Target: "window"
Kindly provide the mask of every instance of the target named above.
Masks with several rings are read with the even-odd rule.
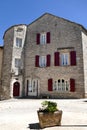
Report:
[[[49,54],[45,56],[41,56],[37,55],[35,57],[35,66],[38,67],[49,67],[51,63],[51,58],[50,54]]]
[[[41,67],[46,67],[46,56],[40,56],[39,65]]]
[[[19,28],[18,27],[17,32],[23,32],[23,28]]]
[[[32,83],[31,78],[30,80],[26,80],[28,81],[27,84],[27,92],[30,91],[28,92],[32,92]]]
[[[26,83],[27,83],[26,86],[27,84],[26,88],[26,92],[27,96],[30,95],[34,95],[35,97],[38,93],[38,86],[39,80],[37,79],[33,79],[29,78]]]
[[[44,45],[45,43],[46,45],[46,34],[44,33],[40,35],[40,44]]]
[[[70,61],[69,58],[70,60],[69,53],[62,53],[61,56],[61,64],[62,66],[66,65],[70,65]]]
[[[45,44],[47,43],[48,45],[50,42],[50,32],[46,32],[48,33],[37,33],[36,38],[37,45],[40,44],[44,45]]]
[[[20,67],[21,63],[21,59],[15,58],[15,67],[18,67],[16,68]]]
[[[70,85],[69,81],[67,81],[63,79],[59,79],[56,81],[54,81],[53,87],[53,91],[69,91],[70,90],[70,86],[69,83]]]
[[[59,79],[55,81],[54,82],[52,78],[50,79],[48,79],[48,91],[52,91],[63,92],[75,92],[75,79],[71,79],[73,78],[69,79],[71,80]]]
[[[20,38],[16,38],[16,46],[18,47],[22,47],[22,39]]]
[[[57,66],[66,66],[71,65],[72,66],[76,65],[76,51],[69,51],[65,52],[59,51],[61,52],[55,52],[54,55],[54,65]]]

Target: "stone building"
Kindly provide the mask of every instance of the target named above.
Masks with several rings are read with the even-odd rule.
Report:
[[[2,96],[1,94],[2,99],[5,99],[15,97],[36,97],[41,98],[45,97],[56,98],[82,98],[87,97],[87,57],[86,59],[87,51],[87,31],[83,26],[65,19],[58,17],[55,16],[51,14],[46,13],[40,17],[29,25],[24,25],[22,24],[13,26],[7,30],[4,34],[4,51],[3,62],[2,85]]]
[[[2,66],[3,54],[3,46],[0,46],[0,96],[1,94],[1,85],[2,83],[1,78]]]
[[[1,75],[2,65],[3,53],[3,46],[0,46],[0,82],[1,80]]]

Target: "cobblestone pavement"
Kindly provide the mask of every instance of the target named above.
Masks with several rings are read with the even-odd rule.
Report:
[[[38,108],[41,107],[41,102],[46,99],[9,99],[11,100],[8,100],[0,101],[0,130],[41,130],[39,126],[39,123],[37,113]],[[87,130],[87,99],[47,99],[48,100],[56,101],[58,105],[58,108],[62,110],[63,112],[62,118],[62,122],[61,126],[57,126],[53,127],[44,128],[44,130]]]

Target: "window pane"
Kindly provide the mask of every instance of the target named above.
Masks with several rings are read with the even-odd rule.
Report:
[[[16,38],[16,46],[18,47],[22,47],[22,39],[20,38]]]
[[[62,53],[61,56],[61,65],[69,65],[69,53]]]
[[[70,90],[69,87],[70,87],[69,83],[70,85],[69,81],[67,81],[63,79],[58,79],[58,81],[54,81],[53,88],[54,91],[64,92],[65,91],[69,91]]]
[[[42,44],[46,44],[46,34],[41,34],[40,37],[40,43]]]
[[[21,63],[21,60],[16,58],[15,61],[15,67],[18,67],[16,68],[20,67]]]
[[[40,64],[39,62],[40,66],[41,67],[45,67],[46,65],[46,56],[41,56],[40,59]]]

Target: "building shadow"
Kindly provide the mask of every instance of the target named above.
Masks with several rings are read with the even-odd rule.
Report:
[[[31,130],[42,130],[42,127],[41,129],[39,123],[31,123],[33,124],[29,124],[28,128]],[[66,128],[71,127],[87,127],[87,125],[83,124],[85,125],[67,125],[55,126],[53,127],[68,127]]]
[[[83,124],[81,125],[77,124],[79,125],[61,125],[61,127],[87,127],[87,125]]]
[[[86,102],[87,102],[87,100],[83,101]]]

